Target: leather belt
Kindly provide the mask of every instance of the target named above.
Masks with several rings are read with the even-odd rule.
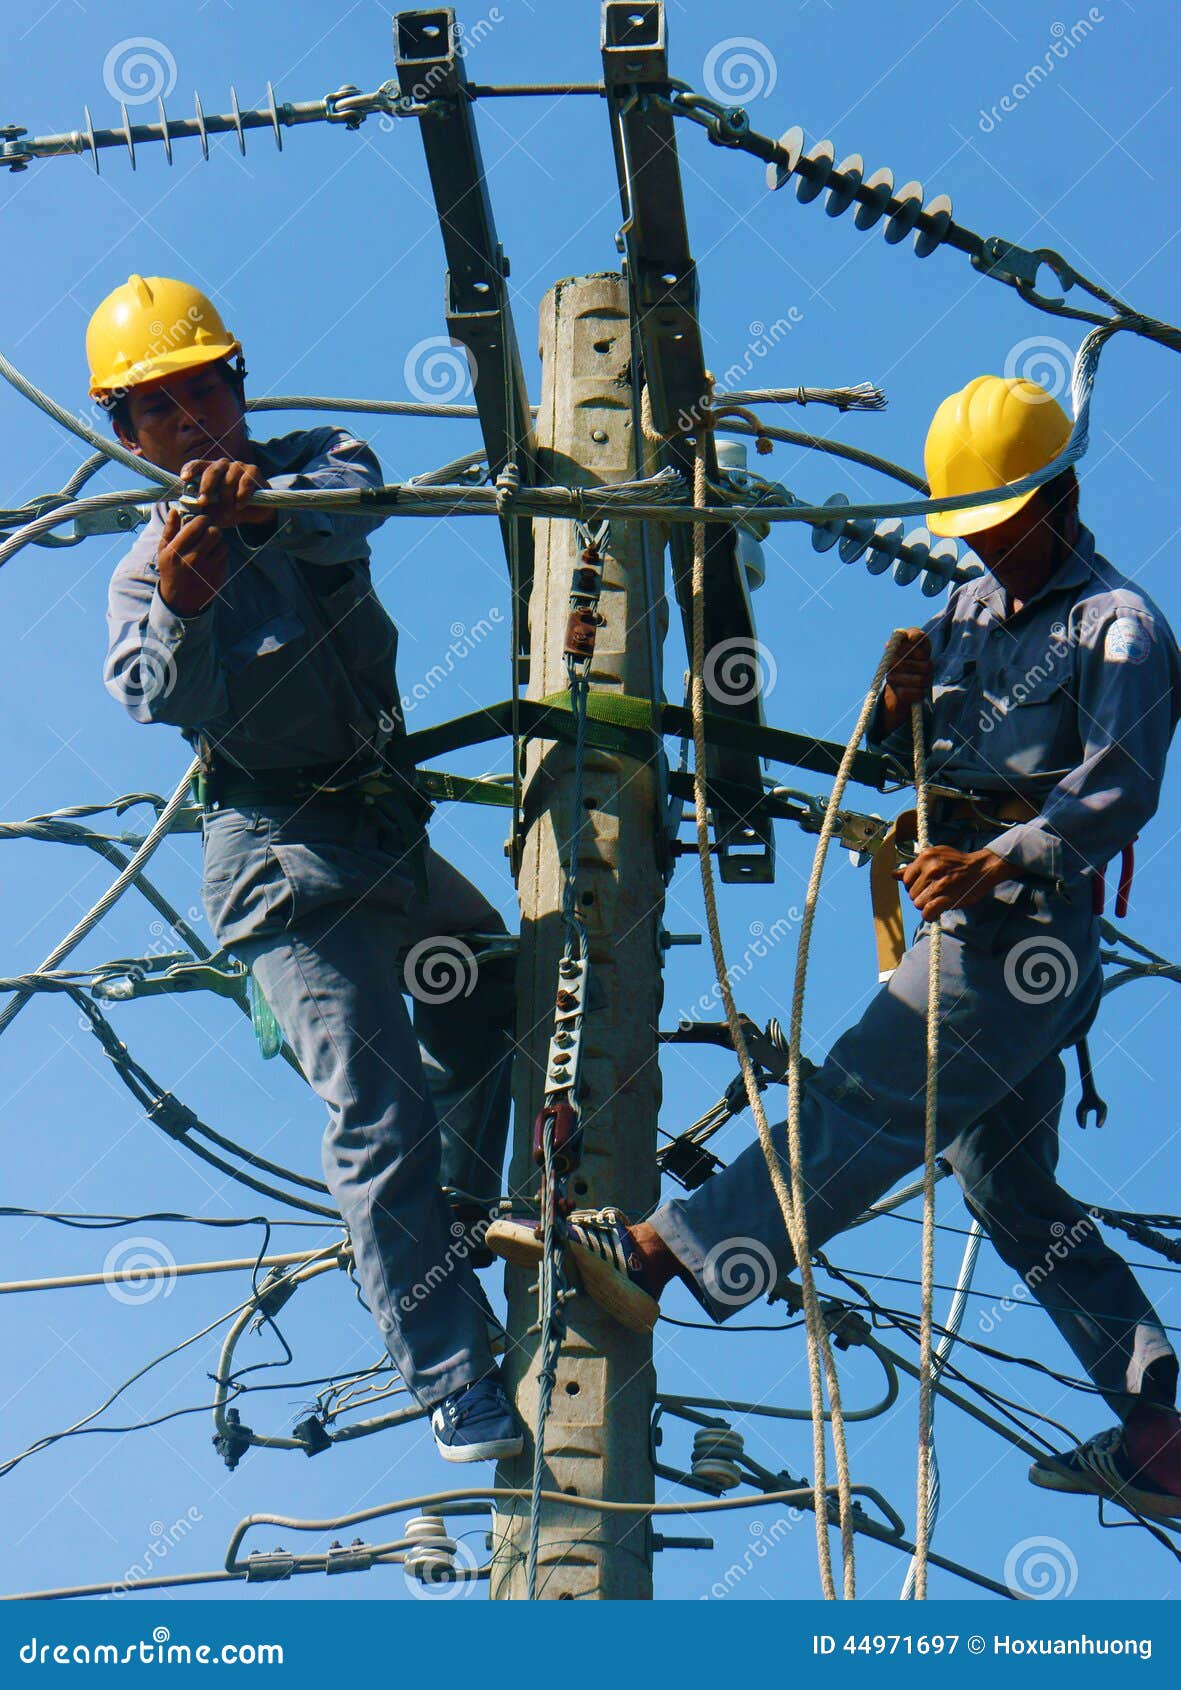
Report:
[[[900,887],[893,874],[900,862],[900,846],[914,843],[917,836],[917,811],[911,809],[901,812],[890,825],[870,864],[870,887],[878,962],[879,983],[888,980],[906,951]],[[1028,820],[1040,813],[1036,805],[1018,796],[1002,797],[989,794],[955,794],[936,791],[931,798],[931,821],[935,826],[951,821],[968,821],[980,831],[1000,832],[1012,822]]]

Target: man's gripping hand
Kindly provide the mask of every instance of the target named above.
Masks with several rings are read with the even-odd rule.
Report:
[[[929,639],[920,627],[903,630],[903,643],[887,672],[882,692],[880,722],[880,737],[884,736],[909,720],[911,707],[924,701],[929,694],[932,676],[932,665]]]
[[[213,460],[193,460],[183,466],[180,473],[182,481],[198,483],[197,497],[202,514],[221,527],[243,525],[274,527],[276,512],[247,503],[253,496],[267,487],[268,483],[257,465],[224,458]]]
[[[205,515],[187,516],[174,505],[168,511],[156,557],[160,594],[167,607],[179,616],[194,616],[208,605],[225,582],[227,555],[222,531]]]
[[[932,921],[947,910],[970,907],[986,898],[1001,881],[1020,877],[1019,872],[1002,857],[986,849],[964,853],[948,845],[932,845],[919,852],[913,861],[894,871],[894,877],[902,881],[912,901],[925,921]]]

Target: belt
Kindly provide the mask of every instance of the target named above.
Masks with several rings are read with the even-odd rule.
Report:
[[[893,876],[899,862],[899,847],[917,839],[917,811],[911,809],[901,812],[890,825],[870,864],[870,888],[878,961],[878,981],[886,981],[898,965],[906,948],[899,883]],[[1039,813],[1037,805],[1017,796],[969,795],[935,791],[932,795],[932,820],[936,825],[959,820],[971,822],[978,830],[1000,832],[1010,823],[1030,819]]]
[[[413,767],[405,772],[389,760],[388,751],[377,768],[343,779],[340,763],[245,771],[215,756],[203,737],[199,743],[200,768],[192,783],[194,795],[204,811],[226,804],[241,808],[311,799],[361,806],[384,815],[401,834],[418,892],[425,896],[425,825],[434,807],[415,785]]]
[[[994,827],[1000,832],[1000,825],[1030,819],[1039,813],[1038,806],[1019,796],[1002,797],[989,794],[957,795],[936,792],[932,795],[933,819],[937,824],[949,821],[965,821],[974,822],[983,829]]]

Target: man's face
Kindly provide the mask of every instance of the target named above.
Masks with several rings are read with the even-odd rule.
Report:
[[[175,474],[189,461],[227,458],[237,461],[249,461],[245,417],[237,392],[217,365],[205,365],[130,390],[127,407],[136,438],[123,441],[131,450]]]
[[[989,571],[1003,581],[1007,576],[1019,579],[1031,573],[1036,574],[1053,556],[1055,532],[1047,520],[1045,503],[1040,491],[1010,517],[986,530],[967,536],[967,542]]]

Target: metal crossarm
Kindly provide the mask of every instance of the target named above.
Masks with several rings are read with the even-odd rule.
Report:
[[[602,59],[624,218],[618,241],[625,257],[655,430],[674,436],[663,445],[664,462],[691,477],[693,427],[707,391],[696,266],[691,255],[672,114],[646,98],[645,90],[670,91],[663,7],[659,4],[606,0],[602,14]],[[762,785],[757,757],[736,748],[710,748],[709,779],[749,792],[750,801],[737,809],[720,802],[713,817],[722,880],[769,882],[774,873],[771,824],[761,807]],[[744,651],[755,660],[758,646],[734,531],[707,530],[706,581],[706,650]],[[673,580],[688,640],[690,623],[691,530],[678,524],[669,537]],[[716,712],[756,726],[762,722],[761,697],[715,701]],[[716,476],[716,458],[711,441],[708,474]]]
[[[491,473],[495,479],[510,464],[516,464],[522,486],[535,486],[538,478],[531,409],[507,289],[509,265],[498,240],[475,123],[472,101],[453,9],[446,7],[397,14],[394,25],[397,77],[403,97],[425,108],[418,119],[446,255],[445,317],[450,337],[469,353],[477,409]],[[533,525],[529,518],[501,515],[500,525],[511,574],[513,557],[511,527],[516,526],[518,626],[523,656],[528,642],[527,603],[533,571]]]

